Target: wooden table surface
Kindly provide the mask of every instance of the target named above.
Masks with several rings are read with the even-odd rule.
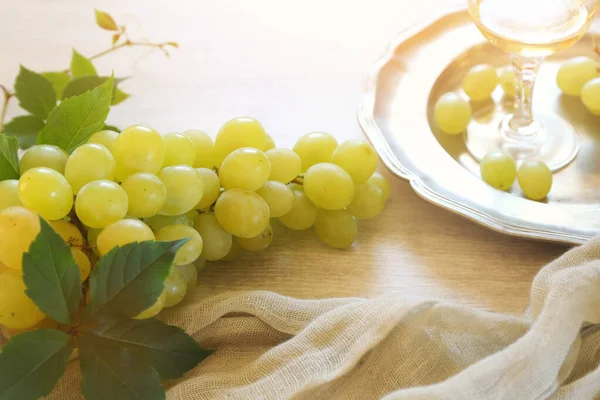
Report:
[[[0,83],[12,85],[20,64],[40,72],[68,68],[72,47],[88,56],[110,47],[110,34],[94,26],[94,6],[111,13],[119,23],[126,23],[133,37],[159,41],[177,40],[181,47],[169,59],[154,49],[126,48],[95,61],[99,73],[133,77],[121,86],[135,96],[110,111],[109,122],[120,127],[142,122],[164,133],[196,128],[215,134],[221,124],[234,116],[249,115],[259,119],[281,147],[291,147],[299,136],[315,129],[330,132],[340,140],[363,137],[355,116],[365,70],[379,56],[396,33],[454,1],[368,0],[203,0],[199,1],[119,0],[32,0],[0,3],[0,53]],[[359,223],[359,239],[353,248],[343,252],[323,246],[311,231],[293,232],[278,228],[272,246],[266,252],[244,255],[238,261],[211,263],[201,276],[200,293],[211,294],[232,290],[260,289],[303,298],[320,298],[336,296],[374,296],[394,289],[412,295],[440,298],[486,309],[520,314],[527,306],[530,283],[540,267],[566,250],[563,246],[502,236],[418,199],[407,183],[386,173],[392,184],[391,200],[379,218]],[[10,117],[20,112],[14,103],[9,110]]]

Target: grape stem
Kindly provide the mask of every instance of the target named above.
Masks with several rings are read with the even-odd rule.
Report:
[[[15,95],[9,91],[8,90],[5,86],[0,84],[0,90],[2,90],[3,96],[3,103],[2,108],[0,112],[0,132],[2,132],[4,128],[4,122],[7,109],[9,102],[9,100]]]
[[[173,45],[169,42],[158,43],[144,42],[138,42],[127,39],[126,41],[118,45],[112,47],[106,50],[100,52],[94,55],[89,57],[89,60],[94,60],[120,49],[126,47],[155,47],[164,52],[166,56],[170,56],[165,47]],[[67,68],[61,72],[67,73],[71,72],[70,68]]]

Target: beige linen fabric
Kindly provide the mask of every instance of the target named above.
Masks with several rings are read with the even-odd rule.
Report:
[[[207,399],[438,399],[508,399],[512,400],[561,399],[600,399],[600,326],[592,325],[600,322],[600,237],[581,247],[573,249],[541,270],[532,285],[530,310],[522,317],[508,316],[430,300],[406,297],[399,293],[389,293],[371,300],[359,299],[297,300],[266,292],[231,293],[188,303],[163,315],[167,322],[181,326],[204,346],[217,351],[182,379],[167,383],[167,398],[171,400]],[[80,399],[78,363],[70,362],[67,373],[50,398],[55,399]]]

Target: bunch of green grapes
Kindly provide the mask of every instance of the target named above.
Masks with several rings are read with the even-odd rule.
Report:
[[[293,150],[278,148],[259,122],[251,118],[236,118],[224,124],[214,139],[199,129],[162,135],[146,126],[134,125],[120,132],[99,131],[69,155],[58,147],[47,145],[33,146],[22,155],[20,162],[21,179],[0,181],[0,326],[10,330],[30,329],[45,321],[43,314],[26,295],[21,273],[23,256],[40,230],[39,217],[44,218],[69,245],[85,282],[97,260],[117,246],[144,241],[169,241],[186,238],[190,239],[177,252],[163,292],[155,304],[135,317],[141,319],[153,317],[164,308],[176,305],[196,286],[198,274],[206,262],[232,258],[234,250],[239,248],[254,252],[266,249],[273,239],[272,217],[293,230],[314,228],[317,235],[326,244],[338,248],[348,248],[357,237],[357,219],[373,218],[381,212],[389,196],[389,183],[377,171],[377,155],[370,145],[360,140],[350,140],[340,144],[328,133],[310,133],[300,138]]]

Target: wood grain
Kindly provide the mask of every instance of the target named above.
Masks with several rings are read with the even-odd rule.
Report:
[[[446,6],[454,1],[373,0],[369,1],[272,0],[150,1],[135,0],[121,1],[32,0],[25,2],[3,2],[0,6],[3,22],[0,26],[1,42],[0,82],[11,86],[20,64],[39,71],[59,70],[68,66],[72,47],[89,56],[110,46],[110,34],[94,26],[93,7],[99,7],[130,27],[131,35],[157,41],[175,40],[181,45],[168,60],[159,52],[146,49],[123,49],[95,62],[100,72],[132,77],[122,87],[135,96],[110,111],[109,122],[121,127],[136,123],[145,123],[164,133],[198,127],[214,134],[223,121],[240,114],[259,118],[280,146],[291,147],[299,135],[314,130],[327,130],[341,139],[363,136],[356,122],[356,110],[364,72],[383,51],[389,40],[399,31],[428,16],[433,8]],[[360,223],[359,242],[349,251],[332,250],[319,243],[312,232],[291,232],[277,226],[273,246],[264,253],[243,255],[238,261],[211,263],[202,275],[198,297],[230,290],[262,289],[305,298],[340,296],[374,296],[394,289],[412,295],[445,299],[486,309],[518,313],[527,307],[529,285],[540,267],[565,251],[566,247],[507,237],[487,230],[424,202],[413,193],[408,184],[387,174],[392,183],[392,198],[383,214],[375,220]],[[9,116],[21,113],[14,103],[9,109]]]

